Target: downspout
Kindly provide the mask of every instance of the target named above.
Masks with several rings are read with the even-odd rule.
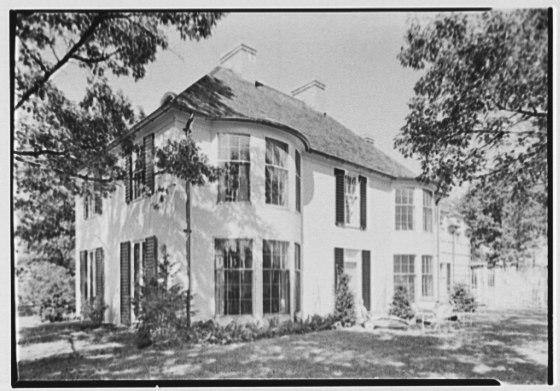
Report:
[[[188,288],[187,291],[187,301],[186,305],[187,313],[187,327],[191,327],[191,260],[191,196],[191,183],[188,181],[186,181],[186,198],[187,196],[186,205],[186,228],[185,232],[187,237],[186,238],[186,253],[187,275]]]

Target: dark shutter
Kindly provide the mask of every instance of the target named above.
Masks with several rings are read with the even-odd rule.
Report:
[[[334,252],[335,260],[335,289],[336,289],[338,281],[338,274],[343,272],[344,270],[344,250],[341,248],[335,248]]]
[[[148,282],[153,278],[157,278],[157,238],[154,236],[145,239],[145,275]]]
[[[95,214],[97,214],[101,215],[102,213],[102,204],[101,187],[101,183],[99,182],[95,182],[94,185],[94,201],[95,199],[94,206]],[[97,179],[101,179],[100,175]]]
[[[129,325],[131,321],[131,303],[130,268],[130,242],[124,242],[120,244],[120,308],[121,324]]]
[[[369,250],[363,250],[362,253],[362,297],[364,305],[368,311],[371,310],[371,259],[370,261],[371,255]]]
[[[84,193],[83,198],[83,216],[84,220],[88,218],[88,197],[87,193]]]
[[[80,284],[81,300],[84,301],[87,297],[87,251],[81,251],[80,254]]]
[[[143,140],[144,142],[144,156],[145,160],[144,164],[145,176],[145,185],[147,190],[149,194],[154,194],[154,156],[155,152],[154,141],[154,134],[152,134],[145,136]]]
[[[367,227],[367,178],[359,175],[360,191],[360,226],[364,231]]]
[[[132,179],[132,156],[133,155],[129,154],[125,157],[125,177],[124,181],[125,185],[125,200],[127,204],[131,201]]]
[[[295,154],[296,176],[296,210],[297,212],[301,212],[301,156],[300,154],[296,149]]]
[[[102,248],[97,248],[95,252],[96,272],[95,280],[96,282],[96,296],[103,298],[104,296],[104,253]]]
[[[336,225],[344,225],[344,179],[345,175],[344,170],[334,169],[335,179],[335,192],[336,204],[335,209],[336,221]]]

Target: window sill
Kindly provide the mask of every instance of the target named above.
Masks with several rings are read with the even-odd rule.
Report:
[[[288,205],[281,206],[283,205],[270,204],[265,202],[266,207],[269,207],[273,209],[281,210],[286,211],[290,211],[290,209]]]
[[[365,228],[361,228],[363,227],[352,225],[348,225],[339,223],[335,225],[340,228],[348,229],[362,231],[367,231],[367,227]]]

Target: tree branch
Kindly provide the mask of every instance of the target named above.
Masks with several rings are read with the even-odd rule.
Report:
[[[502,105],[497,102],[494,102],[499,110],[509,111],[510,112],[531,117],[547,117],[549,113],[543,112],[545,113],[539,112],[537,112],[533,107],[533,112],[517,109],[508,108]]]
[[[70,58],[89,64],[94,64],[105,61],[107,60],[120,51],[120,49],[118,49],[113,52],[112,53],[101,56],[95,58],[91,58],[83,57],[78,55],[74,55]]]
[[[14,111],[18,109],[48,81],[54,73],[58,71],[62,66],[66,64],[75,53],[94,35],[95,31],[99,26],[107,17],[105,14],[97,14],[88,28],[84,32],[78,42],[74,44],[64,57],[45,73],[41,79],[35,82],[33,86],[25,92],[19,100],[14,109]]]
[[[20,157],[15,157],[15,160],[23,163],[31,165],[44,170],[48,170],[64,175],[71,177],[88,181],[102,183],[109,184],[116,180],[122,179],[124,178],[116,178],[104,179],[97,177],[92,177],[75,173],[72,173],[62,170],[51,167],[46,167],[36,162],[31,162]]]
[[[68,152],[67,151],[63,151],[45,150],[39,150],[37,151],[13,151],[14,155],[27,156],[38,157],[42,155],[58,155],[56,156],[64,155]]]

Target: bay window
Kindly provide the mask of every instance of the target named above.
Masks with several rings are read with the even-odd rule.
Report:
[[[288,262],[288,242],[267,240],[263,241],[263,310],[264,314],[289,314],[290,310],[290,280]]]
[[[219,139],[219,151],[218,155],[219,165],[223,170],[222,174],[219,180],[218,202],[226,202],[250,201],[250,152],[249,148],[250,140],[250,136],[246,135],[230,134],[220,134]]]
[[[253,283],[252,240],[246,239],[215,239],[215,250],[216,312],[221,315],[240,315],[253,313]]]
[[[265,170],[265,181],[266,185],[265,192],[266,203],[281,206],[286,206],[288,197],[288,170],[287,166],[288,158],[288,145],[280,141],[266,138],[266,154],[265,161],[266,165]]]

